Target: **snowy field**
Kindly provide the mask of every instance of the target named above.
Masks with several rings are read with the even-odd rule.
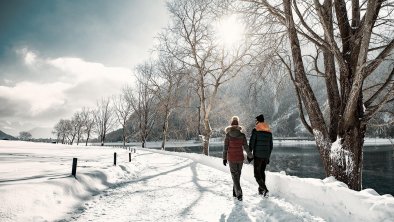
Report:
[[[263,198],[257,195],[257,185],[254,179],[252,165],[244,165],[241,183],[244,193],[244,202],[233,200],[231,176],[228,168],[222,165],[221,159],[197,154],[168,152],[137,148],[137,152],[132,154],[132,158],[130,163],[127,150],[116,148],[91,147],[11,141],[0,141],[0,221],[387,221],[394,221],[394,198],[390,195],[379,195],[372,188],[358,192],[350,190],[342,183],[332,178],[321,179],[302,178],[267,172],[267,185],[270,190],[270,198]],[[70,176],[73,156],[78,158],[77,178]],[[117,166],[113,165],[113,152],[118,154]]]

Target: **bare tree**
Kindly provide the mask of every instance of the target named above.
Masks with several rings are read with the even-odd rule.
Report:
[[[101,143],[101,146],[104,146],[106,135],[110,129],[111,130],[114,127],[116,120],[114,117],[113,107],[111,106],[109,98],[102,98],[101,100],[97,102],[97,106],[95,111],[94,114],[94,121],[96,125],[96,129]]]
[[[162,138],[162,142],[161,149],[164,150],[168,134],[169,122],[169,118],[172,112],[177,106],[179,102],[179,96],[181,84],[183,79],[185,75],[184,71],[181,66],[175,59],[165,55],[161,55],[157,61],[155,65],[157,70],[155,70],[148,80],[149,81],[149,85],[154,94],[157,98],[160,111],[162,111],[164,117],[163,119]]]
[[[393,1],[371,0],[361,2],[357,0],[347,1],[343,0],[305,1],[285,0],[281,3],[264,0],[259,1],[245,0],[253,7],[250,13],[264,15],[266,19],[272,18],[285,29],[289,42],[287,46],[291,53],[291,61],[286,60],[286,54],[278,53],[278,55],[286,65],[299,99],[299,107],[302,121],[310,133],[314,135],[316,142],[324,167],[327,176],[332,176],[345,183],[352,189],[360,191],[363,159],[362,150],[366,128],[373,116],[384,108],[387,103],[394,101],[393,66],[384,74],[375,71],[379,66],[392,64],[392,51],[394,47],[393,32]],[[323,117],[322,104],[319,104],[308,77],[311,73],[320,76],[326,87],[329,115],[328,120]],[[374,75],[382,75],[380,81],[376,86],[365,88],[367,79]],[[313,70],[307,70],[308,59],[312,58],[314,66]],[[309,122],[304,118],[303,108],[309,118]],[[351,14],[346,10],[351,8]]]
[[[220,1],[202,0],[200,1],[186,0],[168,2],[168,7],[172,17],[172,22],[169,26],[167,32],[160,34],[160,39],[165,45],[165,52],[184,64],[190,70],[188,78],[192,81],[200,100],[200,107],[204,129],[202,133],[203,143],[203,153],[209,156],[209,142],[212,132],[210,121],[210,115],[217,98],[218,89],[225,83],[240,73],[243,69],[251,60],[251,50],[252,44],[246,40],[231,48],[226,48],[215,36],[216,30],[213,24],[220,19],[220,16],[226,13],[221,9],[216,11],[218,4],[227,1]]]
[[[93,111],[88,108],[86,108],[84,107],[81,112],[81,117],[83,124],[84,122],[83,131],[86,135],[85,147],[86,146],[87,146],[94,126],[95,124],[94,111]]]
[[[137,84],[135,91],[129,87],[125,91],[127,95],[127,100],[131,105],[133,109],[138,123],[139,135],[140,139],[142,143],[142,147],[145,147],[147,139],[151,131],[156,119],[157,109],[157,105],[156,100],[150,86],[149,80],[153,74],[154,70],[154,65],[150,62],[146,62],[143,64],[138,66],[136,70]]]
[[[71,120],[72,128],[73,126],[72,134],[71,145],[74,141],[76,137],[77,141],[77,145],[79,145],[79,143],[82,137],[83,129],[84,125],[85,125],[84,121],[85,121],[82,115],[82,112],[75,112]]]
[[[32,138],[32,134],[29,132],[25,131],[21,131],[19,134],[19,139],[22,140],[27,141],[31,139]]]
[[[123,146],[125,146],[126,141],[128,132],[127,125],[127,123],[131,115],[133,110],[132,106],[130,102],[127,98],[128,94],[127,89],[128,88],[124,89],[122,94],[114,98],[114,109],[117,119],[119,123],[122,127],[122,134]]]
[[[70,120],[65,119],[61,119],[55,126],[53,132],[53,133],[57,135],[58,141],[59,143],[59,139],[62,144],[70,143],[68,142],[72,141],[70,139],[70,135],[72,131],[72,125]]]

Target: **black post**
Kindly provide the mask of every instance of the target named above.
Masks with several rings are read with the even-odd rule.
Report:
[[[72,171],[72,177],[73,175],[76,179],[76,174],[77,162],[77,158],[73,158]]]
[[[134,153],[136,153],[136,149],[134,147]]]
[[[131,162],[131,153],[129,153],[129,162]]]
[[[114,164],[116,167],[116,151],[114,154]]]

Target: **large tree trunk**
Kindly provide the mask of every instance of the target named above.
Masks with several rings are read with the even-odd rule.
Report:
[[[326,149],[330,151],[328,152],[321,153],[322,160],[324,164],[325,168],[326,176],[334,176],[338,180],[343,182],[348,185],[349,188],[355,190],[361,190],[362,186],[362,169],[363,157],[362,152],[363,144],[365,133],[365,126],[360,122],[358,122],[347,129],[346,128],[345,134],[337,137],[339,138],[332,144],[322,142],[325,140],[316,140],[319,150],[324,150]]]
[[[352,189],[357,190],[361,190],[362,186],[362,170],[363,156],[362,151],[365,133],[365,127],[362,127],[358,121],[357,124],[348,129],[346,133],[343,138],[343,152],[345,158],[342,158],[340,164],[339,173],[334,172],[337,179],[345,183]]]
[[[362,151],[365,132],[365,126],[366,125],[359,121],[345,130],[343,135],[338,135],[337,140],[331,143],[329,137],[324,138],[318,130],[314,130],[314,134],[316,142],[322,161],[326,175],[327,176],[333,176],[338,180],[343,182],[348,185],[349,188],[355,190],[361,190],[362,186],[362,168],[363,158]]]

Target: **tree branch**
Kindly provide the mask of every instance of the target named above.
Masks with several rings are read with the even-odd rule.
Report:
[[[364,105],[368,108],[376,99],[383,91],[389,84],[391,81],[394,75],[394,67],[391,71],[391,72],[386,80],[380,88],[368,99],[364,103]]]
[[[330,51],[331,51],[337,60],[339,65],[340,65],[341,69],[346,70],[348,69],[347,64],[342,54],[342,53],[337,44],[334,37],[332,27],[332,17],[331,13],[332,7],[331,3],[329,1],[325,1],[323,5],[320,4],[318,0],[314,0],[315,7],[319,17],[320,21],[321,24],[324,31],[325,38],[327,39],[329,46]]]
[[[298,6],[295,0],[293,0],[294,9],[297,15],[300,20],[300,21],[304,28],[305,27],[308,32],[312,34],[312,35],[315,39],[314,40],[319,43],[319,44],[327,49],[329,49],[330,48],[328,43],[323,40],[317,33],[313,31],[305,21],[303,17],[303,16],[299,10]],[[314,39],[312,38],[308,36],[309,38]]]
[[[300,93],[297,87],[295,87],[297,98],[298,104],[298,108],[300,111],[300,118],[303,124],[310,134],[313,135],[313,131],[311,127],[306,120],[305,117],[303,109],[302,100],[300,94]],[[283,57],[281,57],[277,52],[276,54],[280,59],[281,61],[285,66],[292,81],[294,86],[296,86],[295,80],[294,79],[290,65],[286,63],[286,62]]]
[[[365,78],[372,74],[375,69],[389,56],[391,52],[394,48],[394,39],[392,39],[390,43],[384,49],[375,59],[370,62],[370,63],[366,68],[365,74]]]
[[[376,105],[372,107],[370,107],[371,109],[367,111],[363,118],[363,121],[367,122],[368,121],[378,112],[382,109],[384,105],[388,103],[390,101],[394,100],[394,98],[391,98],[391,92],[394,91],[394,84],[389,90],[382,100]]]
[[[350,39],[352,34],[350,25],[348,22],[349,20],[347,15],[347,11],[346,4],[344,0],[334,0],[334,4],[336,16],[338,22],[338,26],[342,40],[343,52],[349,52],[350,50]]]

